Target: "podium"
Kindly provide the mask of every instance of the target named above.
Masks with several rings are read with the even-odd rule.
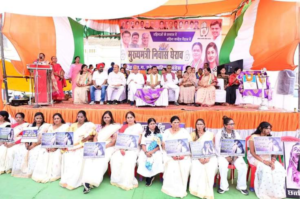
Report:
[[[27,68],[30,72],[30,74],[33,78],[34,82],[35,103],[37,105],[49,105],[53,103],[52,100],[52,83],[51,79],[52,71],[52,65],[46,64],[48,65],[38,64],[29,64],[28,63]]]

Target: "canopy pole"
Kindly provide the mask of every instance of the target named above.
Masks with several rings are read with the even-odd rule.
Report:
[[[298,92],[298,112],[300,112],[300,43],[298,43],[298,82],[297,86]]]
[[[6,104],[9,104],[8,87],[7,82],[6,68],[5,65],[4,48],[4,42],[2,30],[2,22],[3,16],[1,12],[0,17],[0,44],[1,58],[2,62],[3,76],[3,81],[5,86],[6,96]]]

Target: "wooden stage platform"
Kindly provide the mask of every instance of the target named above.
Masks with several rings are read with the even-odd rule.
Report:
[[[48,123],[52,122],[52,115],[55,113],[61,113],[66,122],[75,122],[77,113],[80,110],[85,110],[89,120],[97,124],[100,123],[102,114],[107,110],[111,110],[116,121],[116,122],[120,123],[124,122],[126,112],[133,111],[136,115],[136,121],[140,121],[142,122],[147,121],[148,118],[153,117],[159,122],[169,122],[171,117],[174,115],[180,116],[181,122],[186,124],[186,127],[194,127],[195,121],[199,118],[204,119],[208,128],[218,129],[222,127],[222,117],[225,115],[234,119],[236,125],[236,129],[255,129],[261,121],[269,121],[273,126],[273,131],[296,131],[299,129],[300,117],[300,113],[288,112],[270,107],[268,111],[259,111],[257,106],[246,105],[242,106],[216,106],[210,107],[180,106],[171,105],[166,108],[164,107],[140,107],[130,106],[129,104],[109,105],[90,105],[86,104],[80,105],[75,105],[70,101],[69,101],[49,106],[43,106],[39,108],[35,108],[31,105],[19,106],[14,107],[14,106],[7,105],[3,108],[13,116],[18,112],[23,112],[26,116],[25,120],[32,123],[35,112],[43,112]]]

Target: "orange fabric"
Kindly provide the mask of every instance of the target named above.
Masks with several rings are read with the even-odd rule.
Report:
[[[11,61],[14,65],[18,72],[24,75],[28,75],[29,73],[25,65],[31,63],[37,59],[39,53],[43,52],[46,56],[45,60],[50,60],[51,56],[56,55],[56,37],[54,23],[52,17],[39,17],[22,15],[6,13],[5,16],[5,20],[3,28],[3,34],[8,38],[15,48],[20,56],[21,62]]]
[[[186,5],[164,5],[157,8],[148,12],[139,15],[136,17],[168,17],[189,16],[210,16],[218,14],[231,12],[237,8],[241,2],[241,0],[224,0],[222,1],[213,2],[209,3],[189,4],[187,7],[188,12],[186,14]]]
[[[271,123],[273,127],[273,131],[295,131],[299,129],[300,113],[275,112],[273,111],[264,112],[256,111],[236,111],[228,110],[224,111],[218,110],[217,106],[214,110],[207,110],[203,109],[195,111],[174,110],[165,108],[160,109],[158,108],[134,108],[130,107],[127,109],[116,109],[119,107],[109,105],[107,109],[76,108],[60,108],[54,107],[35,109],[28,106],[23,106],[15,107],[7,105],[4,109],[10,113],[13,117],[18,112],[23,112],[26,116],[25,121],[32,123],[33,121],[34,114],[39,111],[43,112],[45,116],[46,122],[52,123],[52,117],[54,113],[61,113],[66,122],[75,122],[77,113],[80,110],[85,110],[87,113],[87,118],[92,122],[99,124],[103,113],[108,109],[112,112],[113,116],[118,123],[123,123],[125,120],[125,113],[130,110],[134,112],[136,116],[136,121],[147,121],[150,117],[154,117],[159,122],[170,122],[170,118],[175,115],[179,116],[181,122],[186,124],[186,127],[194,127],[195,123],[198,118],[204,119],[208,128],[216,128],[214,129],[222,128],[222,117],[225,115],[232,118],[235,121],[236,129],[254,129],[263,121],[267,121]]]
[[[298,30],[299,28],[299,23],[297,20],[299,6],[294,2],[284,2],[269,0],[261,0],[259,3],[252,44],[250,50],[250,54],[254,57],[254,61],[253,65],[252,70],[257,70],[263,68],[267,68],[267,70],[276,71],[284,69],[288,69],[292,70],[296,67],[294,63],[294,55],[297,45],[300,41]]]
[[[4,84],[3,83],[3,72],[2,61],[0,58],[0,85]],[[0,92],[0,110],[3,110],[4,104],[3,103],[2,96],[2,92]]]

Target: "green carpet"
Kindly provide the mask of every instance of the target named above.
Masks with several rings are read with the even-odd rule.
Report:
[[[92,189],[91,193],[85,194],[82,193],[83,188],[81,187],[71,191],[66,189],[59,186],[59,180],[51,183],[43,184],[37,183],[30,179],[15,178],[7,174],[2,174],[4,175],[0,175],[0,199],[76,199],[87,198],[94,199],[98,198],[119,199],[168,199],[173,198],[161,192],[162,184],[158,178],[158,176],[151,187],[145,187],[145,181],[139,182],[139,187],[133,190],[125,191],[121,189],[114,186],[110,185],[110,180],[108,175],[105,175],[104,181],[102,183],[98,188]],[[252,199],[257,198],[254,193],[250,192],[249,196],[243,196],[240,192],[235,189],[236,183],[236,179],[232,186],[230,182],[230,191],[227,192],[221,195],[216,192],[218,188],[214,188],[215,194],[216,199],[220,198],[225,199],[242,199],[240,198]],[[189,194],[186,199],[198,198]]]

